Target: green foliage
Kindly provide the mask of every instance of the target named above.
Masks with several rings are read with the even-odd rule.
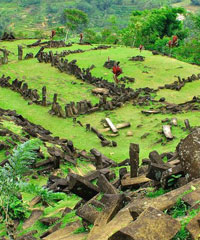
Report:
[[[174,218],[185,216],[188,209],[188,208],[184,202],[184,201],[180,199],[182,198],[179,198],[174,206],[170,211],[170,215]]]
[[[162,189],[164,188],[159,188],[157,191],[149,192],[145,195],[150,198],[155,198],[164,194],[169,191]]]
[[[72,233],[77,234],[88,232],[87,231],[84,227],[80,227],[78,228]]]
[[[165,7],[165,8],[141,11],[133,11],[132,16],[130,20],[130,23],[127,29],[125,29],[125,36],[129,38],[128,42],[130,42],[134,40],[134,45],[138,46],[142,44],[146,45],[155,43],[157,39],[161,39],[165,36],[171,36],[182,29],[182,24],[181,22],[177,20],[177,14],[182,14],[185,12],[184,9],[180,8],[169,8]],[[125,44],[128,41],[126,40]]]
[[[15,196],[11,196],[10,201],[10,205],[9,203],[8,210],[9,218],[14,219],[12,220],[18,219],[22,220],[27,216],[28,210],[27,205],[23,203],[20,199]],[[5,201],[4,203],[4,207],[0,206],[0,212],[2,213],[3,219],[6,219],[6,215],[3,209],[5,209],[7,207]]]
[[[15,219],[24,218],[26,212],[26,208],[21,199],[20,193],[22,182],[22,178],[24,173],[28,171],[31,164],[35,161],[37,156],[35,151],[39,148],[41,141],[37,139],[30,140],[20,145],[18,145],[16,149],[15,148],[12,155],[9,159],[9,163],[4,166],[5,167],[0,167],[0,212],[6,225],[8,234],[9,234],[10,230],[9,231],[8,223]]]
[[[65,15],[66,25],[69,30],[71,31],[75,31],[83,29],[87,25],[88,21],[88,17],[87,14],[80,10],[76,9],[67,9],[64,11]]]
[[[63,200],[65,198],[65,194],[63,193],[54,193],[53,191],[46,189],[48,188],[40,187],[39,185],[33,184],[23,184],[22,191],[28,193],[33,193],[37,196],[40,196],[44,202],[49,203],[49,204],[55,201],[56,200]]]
[[[187,217],[181,220],[181,229],[176,235],[173,239],[174,240],[184,240],[188,238],[190,234],[189,233],[186,229],[187,228],[185,228],[188,223],[200,212],[200,207],[196,209],[189,210],[187,214]]]

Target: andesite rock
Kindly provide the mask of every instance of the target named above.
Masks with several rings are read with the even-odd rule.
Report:
[[[200,177],[200,128],[198,128],[195,130],[190,134],[183,140],[181,140],[181,141],[177,147],[177,150],[180,161],[184,171],[189,180],[192,180]]]

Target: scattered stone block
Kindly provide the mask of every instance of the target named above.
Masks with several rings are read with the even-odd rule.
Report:
[[[138,218],[138,219],[124,228],[112,235],[108,240],[140,240],[144,239],[145,240],[149,239],[160,240],[160,239],[171,240],[176,234],[180,229],[181,227],[180,223],[176,220],[165,214],[163,212],[151,207],[150,207],[144,211]]]

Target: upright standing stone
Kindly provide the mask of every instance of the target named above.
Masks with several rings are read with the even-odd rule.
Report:
[[[186,119],[185,118],[184,123],[186,127],[186,129],[190,129],[190,127],[191,129],[190,124],[188,119]]]
[[[131,175],[130,173],[131,178],[137,177],[138,176],[139,160],[139,145],[137,144],[132,143],[130,144],[129,153],[130,159]]]
[[[96,167],[97,171],[98,169],[102,169],[103,167],[102,159],[102,155],[99,151],[95,149],[91,149],[90,152],[94,155],[96,162]]]
[[[43,86],[42,91],[42,105],[45,106],[46,106],[47,102],[46,104],[46,86]]]
[[[3,64],[7,64],[8,62],[8,54],[9,54],[7,50],[5,49],[3,49]]]
[[[22,60],[23,58],[23,49],[21,45],[18,45],[18,60]]]

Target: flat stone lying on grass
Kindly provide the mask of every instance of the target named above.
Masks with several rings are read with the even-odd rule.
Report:
[[[142,176],[135,177],[133,178],[127,177],[121,180],[121,185],[123,190],[124,189],[130,188],[132,189],[140,187],[143,184],[151,181],[152,180],[148,178],[144,175],[140,175]]]
[[[174,138],[171,131],[171,126],[169,125],[163,125],[163,132],[166,138],[170,140],[172,140]]]
[[[130,224],[126,227],[117,232],[110,237],[109,240],[153,240],[151,239],[158,240],[171,240],[176,234],[180,229],[181,227],[180,223],[176,220],[165,214],[163,212],[151,207],[150,207],[144,211],[134,222]]]

